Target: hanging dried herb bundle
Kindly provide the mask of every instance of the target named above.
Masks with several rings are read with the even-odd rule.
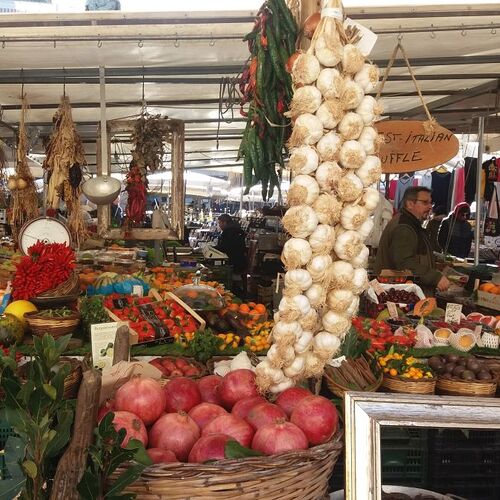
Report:
[[[28,141],[25,122],[28,106],[26,96],[22,96],[22,105],[17,144],[15,175],[8,179],[8,186],[12,193],[11,202],[11,214],[10,223],[12,228],[14,239],[17,239],[18,232],[25,222],[38,216],[38,203],[34,179],[29,167],[27,158],[28,148]]]
[[[6,165],[6,159],[5,152],[3,148],[3,143],[0,139],[0,208],[7,208],[7,174],[5,169]]]
[[[47,203],[50,208],[57,209],[61,200],[65,202],[67,207],[68,223],[74,242],[78,246],[87,233],[84,223],[82,210],[79,199],[81,194],[82,166],[86,165],[85,155],[83,145],[73,122],[70,103],[67,96],[63,96],[59,107],[53,119],[53,132],[46,149],[46,158],[42,166],[48,173],[49,177],[48,182]]]
[[[135,161],[140,167],[153,172],[161,168],[163,163],[163,157],[165,153],[164,140],[167,133],[166,120],[160,115],[142,115],[135,123],[132,139],[134,146],[133,152]]]

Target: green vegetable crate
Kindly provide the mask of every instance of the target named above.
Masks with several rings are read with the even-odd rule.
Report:
[[[0,421],[0,480],[7,479],[10,477],[8,471],[6,467],[5,461],[4,450],[8,437],[15,435],[10,425],[9,425],[4,421]]]

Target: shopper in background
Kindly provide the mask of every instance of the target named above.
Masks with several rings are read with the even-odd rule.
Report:
[[[441,253],[442,249],[439,243],[438,238],[439,229],[444,218],[447,214],[446,206],[442,205],[437,206],[435,205],[432,211],[431,219],[424,223],[424,226],[427,232],[433,251]]]
[[[378,276],[383,269],[402,270],[410,270],[416,278],[417,282],[423,287],[427,295],[432,294],[435,290],[444,291],[449,288],[451,282],[436,269],[434,256],[431,244],[427,233],[421,223],[428,218],[432,206],[431,189],[424,187],[410,187],[405,191],[402,201],[402,207],[399,213],[395,215],[383,231],[375,261],[374,270]]]
[[[465,258],[469,256],[473,239],[473,232],[472,227],[468,220],[470,216],[470,208],[469,204],[463,202],[456,205],[455,209],[442,222],[439,229],[438,240],[443,252],[461,258]]]

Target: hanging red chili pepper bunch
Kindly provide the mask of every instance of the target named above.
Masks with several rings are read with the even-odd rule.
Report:
[[[28,249],[28,255],[22,257],[20,261],[16,266],[16,272],[12,283],[13,289],[13,298],[17,300],[22,299],[28,300],[40,294],[56,287],[67,280],[75,267],[75,255],[72,249],[65,244],[57,243],[52,243],[46,244],[39,241]]]
[[[126,185],[125,189],[128,194],[128,199],[126,209],[126,218],[129,223],[139,224],[143,222],[145,215],[147,196],[147,185],[148,185],[146,176],[138,164],[132,161],[129,168],[126,179]]]
[[[243,71],[240,83],[240,91],[242,95],[240,113],[248,119],[238,154],[238,159],[244,157],[244,180],[247,194],[250,188],[257,183],[262,182],[262,196],[264,200],[271,198],[275,188],[280,186],[280,180],[276,171],[276,164],[284,166],[283,156],[286,141],[290,133],[289,120],[283,115],[288,109],[293,94],[291,77],[285,69],[288,59],[295,51],[298,30],[293,16],[283,0],[267,0],[259,10],[253,29],[244,38],[248,43],[251,56],[247,65]],[[244,111],[245,104],[249,104],[248,111]]]

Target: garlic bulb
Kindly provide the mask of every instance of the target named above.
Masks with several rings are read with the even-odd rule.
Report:
[[[285,242],[282,254],[282,261],[287,269],[297,269],[307,264],[312,256],[312,250],[308,241],[300,238],[291,238]]]
[[[331,161],[336,161],[338,158],[339,152],[342,144],[342,140],[340,136],[333,131],[330,131],[321,138],[318,142],[316,147],[322,162]]]
[[[288,142],[288,146],[291,148],[303,145],[312,145],[317,143],[323,135],[323,125],[320,119],[315,114],[306,113],[301,115],[296,119],[292,134]]]
[[[369,155],[360,167],[356,170],[356,174],[362,182],[364,187],[371,185],[380,180],[382,173],[381,161],[377,156]]]
[[[343,139],[348,141],[358,139],[364,127],[364,123],[362,118],[359,114],[352,112],[348,112],[342,119],[339,124],[338,129]]]
[[[363,89],[365,93],[372,92],[375,88],[379,80],[380,75],[378,67],[376,65],[365,63],[359,71],[355,75],[354,79]]]
[[[352,169],[358,169],[362,166],[366,159],[366,153],[364,149],[360,143],[354,140],[350,140],[343,143],[339,155],[339,159],[342,167]]]
[[[371,125],[380,115],[383,111],[381,105],[379,105],[374,97],[367,95],[362,100],[356,110],[357,114],[362,118],[365,125]]]
[[[334,250],[338,257],[341,259],[349,261],[359,254],[363,245],[361,238],[358,232],[349,230],[340,233],[337,235],[334,246]]]
[[[358,255],[357,255],[350,261],[353,267],[356,268],[361,267],[365,267],[367,266],[369,254],[369,250],[367,246],[363,245],[361,250]]]
[[[378,191],[374,188],[370,187],[366,187],[363,191],[362,197],[360,202],[365,208],[371,214],[376,208],[380,200],[380,196]]]
[[[358,141],[364,149],[367,155],[372,155],[376,153],[378,148],[378,133],[376,129],[369,126],[365,126],[362,131],[358,139]]]
[[[329,129],[334,129],[343,117],[344,113],[341,103],[338,99],[330,99],[321,104],[321,105],[316,112],[316,116],[321,122],[324,128]]]
[[[311,205],[319,197],[320,188],[314,177],[307,175],[297,175],[294,179],[290,186],[287,196],[287,201],[290,206],[302,205],[303,204]]]
[[[305,355],[297,355],[294,359],[290,365],[286,366],[283,370],[285,376],[291,379],[296,379],[300,378],[303,374],[305,370]]]
[[[310,85],[304,86],[296,89],[291,102],[289,111],[285,113],[285,116],[290,117],[294,117],[306,113],[315,113],[321,104],[322,100],[322,96],[320,91],[316,86]]]
[[[342,58],[342,47],[338,40],[333,41],[328,38],[326,34],[325,34],[316,39],[315,54],[319,62],[324,66],[333,68],[338,65]]]
[[[342,203],[330,194],[324,193],[319,196],[317,200],[313,203],[313,207],[320,223],[320,224],[324,224],[333,225],[339,221],[342,208]]]
[[[341,60],[343,69],[346,73],[351,74],[355,74],[359,72],[364,67],[365,59],[358,47],[352,44],[348,44],[343,47],[342,58]]]
[[[331,290],[327,295],[327,300],[326,302],[328,309],[338,313],[345,313],[351,305],[355,297],[353,291],[349,289],[337,289],[335,290]]]
[[[295,352],[293,346],[289,345],[283,346],[276,344],[272,344],[269,349],[267,353],[267,358],[269,361],[271,366],[275,368],[282,368],[282,367],[290,364],[294,360],[295,356]]]
[[[298,321],[301,327],[305,331],[316,331],[319,320],[318,314],[313,307],[309,312],[299,319]]]
[[[310,146],[302,146],[293,149],[288,164],[290,169],[295,175],[302,174],[304,175],[313,173],[317,169],[319,162],[318,154],[314,148]]]
[[[349,289],[354,275],[354,271],[353,267],[350,262],[347,262],[343,260],[338,260],[333,262],[330,268],[331,274],[330,288],[337,289]]]
[[[294,269],[286,272],[285,277],[285,289],[289,295],[296,295],[306,290],[311,286],[313,282],[309,272],[304,269]],[[296,290],[296,293],[290,293],[291,290]]]
[[[315,255],[308,264],[307,268],[314,282],[324,284],[329,280],[330,275],[328,271],[332,263],[332,257],[329,255]]]
[[[315,282],[305,293],[305,294],[309,301],[312,307],[319,309],[325,305],[326,301],[326,297],[327,293],[325,287]]]
[[[327,360],[332,358],[338,350],[340,346],[341,342],[338,336],[326,331],[322,331],[315,335],[313,342],[313,353],[322,359]]]
[[[359,295],[354,295],[354,298],[351,304],[347,309],[344,314],[348,317],[351,317],[357,315],[359,307],[360,299]]]
[[[335,189],[340,199],[345,202],[352,202],[358,199],[361,195],[363,191],[363,184],[360,178],[354,173],[349,171],[344,175],[338,181]]]
[[[318,78],[321,68],[318,59],[312,54],[303,53],[298,56],[293,65],[292,72],[293,81],[297,84],[309,85],[314,82]]]
[[[274,384],[279,384],[285,380],[285,377],[281,369],[273,367],[267,358],[260,362],[255,369],[255,372],[260,381],[263,386],[268,387]]]
[[[318,224],[318,219],[313,209],[307,205],[297,205],[289,208],[284,216],[282,220],[285,229],[293,238],[305,238],[311,234]]]
[[[272,332],[272,337],[273,341],[280,345],[293,345],[300,338],[302,333],[302,329],[297,321],[292,321],[288,322],[282,321],[278,321],[274,326]]]
[[[313,377],[319,377],[322,375],[324,366],[324,361],[315,354],[309,351],[305,356],[306,361],[305,364],[305,370],[304,375],[306,378]]]
[[[302,295],[296,295],[291,297],[283,296],[279,304],[280,321],[285,321],[292,322],[298,320],[308,314],[311,309],[310,303],[306,296]]]
[[[366,269],[362,268],[358,268],[354,270],[354,274],[352,284],[352,289],[354,293],[358,295],[362,293],[368,286],[368,277]]]
[[[365,221],[358,229],[359,234],[361,235],[363,239],[366,239],[371,233],[373,229],[374,225],[373,219],[370,217],[365,220]]]
[[[335,162],[331,161],[327,161],[320,164],[317,169],[315,176],[321,191],[329,193],[333,192],[338,182],[342,176],[342,170],[339,165]]]
[[[294,345],[294,349],[297,354],[301,354],[306,352],[311,347],[313,339],[313,335],[312,332],[308,331],[303,331],[301,336],[300,337],[296,342]]]
[[[335,231],[333,227],[327,223],[320,223],[309,237],[308,241],[312,250],[314,255],[330,254],[333,248],[334,243],[335,239]],[[319,220],[321,215],[317,213]],[[286,274],[285,277],[286,280]]]
[[[340,94],[344,85],[344,80],[342,76],[337,69],[331,68],[325,68],[321,70],[321,71],[317,79],[316,84],[317,88],[319,89],[325,100],[336,98],[340,97]]]
[[[349,320],[343,315],[333,311],[329,311],[324,314],[322,319],[322,323],[323,327],[326,331],[331,333],[336,336],[343,337],[349,328],[350,324]]]
[[[350,230],[356,230],[367,220],[368,214],[364,208],[359,205],[345,204],[342,210],[340,220],[341,224],[345,229]]]
[[[269,387],[269,391],[274,394],[279,394],[285,390],[294,386],[294,382],[293,380],[286,377],[285,376],[285,380],[284,380],[278,384],[274,384]]]
[[[364,92],[362,88],[359,84],[352,80],[348,79],[344,83],[341,94],[339,98],[342,105],[343,109],[347,110],[356,109],[361,103],[364,97]]]

